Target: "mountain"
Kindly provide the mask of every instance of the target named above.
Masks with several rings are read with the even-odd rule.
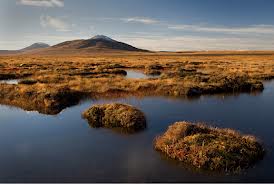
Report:
[[[114,41],[114,40],[106,36],[102,35],[97,35],[91,38],[92,39],[96,40],[97,38],[97,40],[100,39],[110,41]]]
[[[43,43],[39,42],[41,43],[35,43],[29,46],[22,49],[16,50],[0,50],[0,55],[7,55],[22,54],[28,52],[32,52],[39,49],[42,49],[50,47],[50,45]]]
[[[140,49],[125,43],[114,40],[106,36],[102,35],[97,35],[89,39],[83,39],[67,41],[58,44],[53,46],[50,46],[46,44],[42,43],[36,43],[30,46],[20,50],[14,51],[0,51],[0,54],[22,54],[55,55],[70,55],[79,54],[83,55],[85,54],[108,53],[133,52],[150,52],[147,50]]]
[[[20,51],[14,50],[0,50],[0,55],[11,55],[20,53]]]
[[[49,49],[62,49],[66,50],[91,51],[125,51],[142,52],[146,52],[147,50],[140,49],[132,46],[128,44],[114,40],[106,36],[102,35],[98,35],[89,39],[83,40],[76,40],[63,42],[59,44],[53,46]]]
[[[40,43],[35,43],[27,47],[20,50],[21,51],[25,52],[23,51],[29,51],[33,50],[47,48],[51,46],[49,45],[48,44],[39,42]]]

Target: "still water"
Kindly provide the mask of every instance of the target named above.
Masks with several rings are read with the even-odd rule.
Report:
[[[274,139],[273,133],[274,127],[274,82],[267,82],[263,93],[256,96],[245,94],[237,96],[205,96],[195,100],[173,99],[161,97],[131,98],[111,100],[86,101],[76,106],[66,109],[56,116],[43,115],[36,112],[27,112],[17,108],[0,105],[0,182],[252,182],[274,182],[274,155],[273,151]],[[199,121],[204,121],[216,126],[233,128],[245,133],[254,134],[263,141],[267,150],[266,156],[252,168],[239,175],[221,175],[214,173],[207,173],[194,171],[182,165],[168,159],[158,152],[154,151],[152,142],[155,136],[165,131],[168,126],[178,120]],[[115,101],[131,104],[141,109],[146,114],[148,126],[146,130],[140,133],[128,135],[102,128],[98,129],[91,128],[86,121],[81,118],[81,112],[94,103],[105,103]]]
[[[8,80],[0,80],[0,83],[13,84],[18,84],[19,80],[17,79],[10,79]]]
[[[131,79],[142,79],[155,78],[159,78],[160,75],[147,75],[142,72],[138,71],[131,70],[127,70],[127,73],[126,78]]]

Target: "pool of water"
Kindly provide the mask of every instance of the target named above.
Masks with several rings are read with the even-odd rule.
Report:
[[[159,78],[160,75],[147,75],[139,71],[127,70],[127,73],[126,78],[131,79],[142,79],[155,78]]]
[[[13,84],[18,84],[19,80],[17,79],[11,79],[9,80],[0,80],[0,83]]]
[[[274,155],[273,151],[274,139],[273,133],[274,125],[273,109],[274,105],[274,82],[267,82],[264,92],[256,96],[245,94],[237,96],[206,96],[193,100],[159,97],[131,98],[111,100],[86,101],[76,106],[66,109],[59,114],[54,116],[44,115],[33,112],[27,112],[17,108],[0,105],[0,182],[274,182]],[[233,128],[245,133],[254,134],[264,142],[267,152],[265,158],[247,171],[238,175],[219,175],[215,173],[209,173],[194,171],[176,162],[172,161],[153,149],[153,141],[156,136],[164,132],[169,125],[179,120],[202,121],[216,126]],[[105,103],[112,101],[116,101],[131,104],[141,109],[146,115],[148,127],[145,131],[129,135],[102,128],[91,128],[86,121],[81,118],[81,112],[94,103]]]

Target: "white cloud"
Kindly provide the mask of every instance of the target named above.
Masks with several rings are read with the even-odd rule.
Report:
[[[142,17],[131,17],[129,18],[120,18],[121,21],[128,23],[139,23],[151,25],[159,25],[163,27],[163,28],[167,28],[171,30],[183,31],[202,32],[212,33],[231,34],[242,34],[240,35],[249,34],[274,34],[274,25],[263,25],[265,24],[257,25],[252,25],[240,27],[236,27],[230,26],[232,27],[224,26],[213,26],[209,25],[193,24],[175,24],[173,25],[163,21],[152,18]]]
[[[63,7],[64,5],[64,0],[18,0],[17,3],[18,4],[30,6],[46,7]]]
[[[194,25],[190,25],[184,24],[186,25],[169,25],[168,27],[169,29],[186,31],[205,32],[211,32],[229,34],[274,34],[274,25],[255,25],[243,27],[232,27],[214,26],[210,26]]]
[[[160,50],[172,51],[195,50],[274,50],[274,40],[269,38],[253,37],[248,37],[244,38],[240,37],[222,37],[218,38],[214,37],[200,36],[157,36],[153,35],[149,36],[123,36],[119,37],[120,40],[141,48],[162,51]]]
[[[63,20],[59,18],[55,17],[47,16],[41,16],[40,19],[40,23],[42,27],[47,28],[52,28],[58,31],[60,31],[65,32],[70,31],[71,26]]]
[[[154,24],[159,23],[159,21],[155,19],[143,17],[131,17],[129,18],[121,18],[120,20],[124,21],[125,22],[131,23],[135,23],[150,24]]]

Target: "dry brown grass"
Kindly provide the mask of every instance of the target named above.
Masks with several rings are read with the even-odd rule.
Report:
[[[89,124],[93,127],[97,127],[120,128],[135,131],[141,130],[145,128],[146,126],[146,120],[144,114],[138,109],[130,105],[114,103],[115,104],[110,104],[94,105],[85,111],[83,113],[83,117],[88,120]]]
[[[203,124],[194,124],[187,122],[177,122],[167,128],[169,129],[162,135],[156,138],[155,143],[155,149],[164,152],[169,157],[194,166],[203,169],[227,172],[238,172],[250,166],[263,157],[264,153],[264,149],[254,136],[246,135],[242,135],[237,131],[230,129],[222,129],[210,127]]]
[[[274,78],[274,56],[273,52],[197,52],[193,53],[179,53],[127,54],[114,54],[79,56],[34,56],[30,55],[6,56],[0,56],[0,79],[26,79],[27,86],[24,82],[18,85],[1,84],[0,89],[1,103],[7,103],[11,99],[21,99],[17,96],[23,96],[27,97],[26,101],[30,101],[34,99],[45,91],[53,93],[65,89],[92,97],[101,97],[115,95],[155,95],[178,96],[189,96],[205,94],[212,94],[228,92],[232,93],[243,92],[261,91],[263,89],[262,80]],[[148,73],[161,73],[161,77],[156,79],[128,79],[124,77],[126,69],[142,71]],[[31,91],[27,96],[25,91]]]
[[[57,114],[65,108],[70,106],[75,105],[83,98],[85,94],[64,87],[62,88],[60,87],[56,88],[53,85],[52,88],[44,88],[43,85],[21,85],[18,88],[17,85],[12,85],[0,84],[1,91],[0,94],[0,103],[3,104],[11,105],[19,107],[29,111],[37,111],[44,114]]]

